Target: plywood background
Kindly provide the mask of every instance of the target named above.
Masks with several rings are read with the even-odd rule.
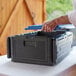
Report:
[[[45,6],[46,2],[45,0],[0,0],[0,55],[2,55],[6,54],[7,46],[6,48],[7,44],[6,46],[7,37],[10,36],[23,33],[30,32],[32,31],[25,31],[24,28],[30,25],[37,24],[42,24],[46,18],[46,10]]]

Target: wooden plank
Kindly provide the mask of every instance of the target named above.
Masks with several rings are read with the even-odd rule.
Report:
[[[46,0],[42,0],[43,5],[42,3],[43,10],[42,8],[43,12],[43,16],[42,17],[43,19],[42,18],[43,22],[45,21],[47,17],[46,8]]]
[[[1,36],[0,37],[0,49],[1,47],[0,52],[2,54],[6,54],[6,50],[7,46],[6,45],[7,37],[10,36],[23,33],[31,32],[33,31],[25,31],[24,28],[28,26],[33,24],[33,21],[29,12],[27,8],[27,6],[27,5],[25,5],[24,0],[18,0],[16,7],[14,8],[12,13],[11,14],[11,15],[3,31]],[[32,11],[33,17],[35,14],[34,20],[36,24],[41,24],[43,21],[43,16],[42,18],[43,14],[43,9],[42,11],[43,8],[42,3],[43,5],[42,0],[27,0],[28,3],[26,3],[30,5],[28,5],[29,6],[31,13]],[[36,8],[35,6],[36,4]]]
[[[6,34],[4,32],[6,32],[7,30],[6,28],[8,28],[9,26],[7,26],[8,25],[8,22],[1,36],[4,34]],[[9,21],[8,21],[10,24],[11,18],[13,17],[13,13],[10,19],[9,19]],[[32,10],[37,10],[37,8],[35,7],[32,8]],[[36,23],[38,19],[39,19],[38,16],[36,17]],[[18,3],[18,6],[16,7],[18,9],[18,7],[20,4]],[[22,0],[19,0],[20,3],[21,3]],[[34,3],[34,6],[36,3]],[[40,19],[40,21],[43,21]],[[39,4],[37,4],[38,6]],[[40,16],[41,14],[39,14]],[[29,4],[30,4],[32,1]],[[34,2],[34,1],[33,1]],[[38,3],[38,2],[37,2]],[[41,3],[42,3],[42,2]],[[33,4],[33,3],[32,3]],[[30,7],[31,7],[31,6]],[[37,12],[37,11],[36,12]],[[37,14],[36,14],[37,15]]]
[[[35,22],[31,11],[28,3],[27,4],[27,0],[24,0],[24,3],[27,8],[27,10],[29,14],[31,19],[32,19],[33,24],[34,26]]]
[[[42,24],[43,20],[42,19],[43,13],[43,9],[41,8],[43,8],[42,4],[43,6],[42,0],[32,0],[34,1],[30,0],[24,0],[26,1],[31,12],[31,14],[35,23],[38,24]]]
[[[1,52],[0,50],[1,54],[5,54],[6,53],[5,49],[6,51],[6,40],[9,35],[9,32],[11,35],[11,29],[7,29],[11,27],[10,23],[14,22],[10,20],[14,17],[14,19],[16,15],[15,15],[17,11],[17,9],[18,9],[20,5],[23,0],[19,0],[16,6],[11,15],[10,19],[9,19],[7,24],[6,25],[6,26],[3,31],[0,37],[0,46],[1,50],[0,48]],[[13,31],[14,33],[14,30]]]
[[[2,0],[0,0],[0,30],[1,32],[2,20],[2,14],[1,16],[3,8],[1,7],[2,5]]]
[[[7,23],[10,16],[15,5],[17,1],[18,0],[9,0],[11,1],[7,0],[0,0],[0,9],[1,7],[0,12],[0,34],[1,34],[3,30],[6,25],[6,23]]]
[[[6,52],[6,40],[8,36],[14,35],[27,32],[27,31],[26,31],[23,29],[29,25],[32,25],[33,23],[30,18],[30,16],[27,10],[27,7],[24,5],[23,0],[19,0],[10,18],[2,34],[0,38],[0,45],[1,49],[0,50],[1,50],[1,54],[5,54]],[[28,31],[28,32],[29,32],[30,31]]]
[[[1,38],[5,33],[6,31],[7,33],[7,29],[12,25],[9,25],[11,21],[11,20],[13,17],[14,15],[14,18],[17,11],[17,8],[18,10],[20,3],[21,5],[22,0],[19,0],[16,5],[11,15],[10,16],[10,17],[6,25],[6,26],[3,31],[1,35],[0,36]]]

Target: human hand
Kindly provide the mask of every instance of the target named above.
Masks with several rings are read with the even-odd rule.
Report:
[[[57,21],[53,20],[51,21],[50,21],[43,23],[42,31],[48,32],[52,32],[56,26],[56,22]]]
[[[68,15],[64,15],[66,16],[61,16],[51,21],[43,23],[42,31],[49,32],[53,31],[57,25],[64,24],[71,24],[71,23],[68,18]]]

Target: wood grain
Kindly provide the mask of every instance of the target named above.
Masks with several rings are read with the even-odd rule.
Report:
[[[6,26],[6,22],[7,23],[10,16],[13,10],[15,5],[16,5],[17,1],[18,0],[0,0],[0,35],[3,31],[5,26]],[[8,9],[7,10],[7,8],[8,8]]]
[[[1,0],[0,1],[1,5],[0,6],[1,8],[2,6],[6,8],[3,8],[3,12],[1,9],[0,12],[1,10],[0,15],[0,24],[1,22],[0,27],[0,34],[1,32],[0,37],[0,53],[1,55],[6,54],[7,46],[7,37],[10,36],[23,33],[32,32],[32,30],[28,31],[25,31],[24,28],[30,25],[36,24],[40,24],[43,23],[44,19],[43,20],[44,16],[43,18],[44,14],[43,16],[44,12],[43,8],[44,10],[43,0]],[[26,1],[26,3],[24,2]]]

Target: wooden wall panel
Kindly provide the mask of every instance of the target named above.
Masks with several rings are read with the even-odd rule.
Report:
[[[25,0],[26,4],[27,3],[31,13],[34,20],[35,24],[40,24],[44,21],[42,19],[43,11],[43,6],[42,8],[43,4],[43,1],[41,0],[32,0],[34,1],[30,0]]]
[[[2,32],[0,36],[0,54],[3,54],[1,55],[6,54],[7,45],[6,47],[6,45],[7,37],[10,36],[23,33],[31,32],[33,31],[25,31],[24,28],[30,25],[36,24],[40,24],[43,23],[44,19],[43,20],[44,16],[43,18],[44,14],[44,9],[43,11],[44,7],[43,8],[44,4],[43,6],[44,2],[43,4],[44,1],[42,0],[15,0],[14,5],[13,3],[13,7],[11,3],[11,6],[7,4],[9,3],[7,2],[6,4],[11,7],[13,9],[11,9],[11,15],[9,15],[10,13],[8,12],[7,11],[8,15],[9,16],[5,16],[4,14],[6,13],[2,13],[4,17],[6,18],[1,21],[4,21],[6,23],[5,28],[4,26],[3,31],[0,32]],[[5,8],[8,9],[8,8],[9,7]],[[1,16],[0,18],[2,19]],[[2,0],[4,1],[6,0]],[[9,0],[11,1],[13,0]],[[7,24],[6,22],[7,20]]]
[[[17,1],[18,0],[0,0],[0,27],[1,25],[0,30],[0,35],[2,33],[3,29],[5,26],[13,10],[15,5],[16,5]]]

